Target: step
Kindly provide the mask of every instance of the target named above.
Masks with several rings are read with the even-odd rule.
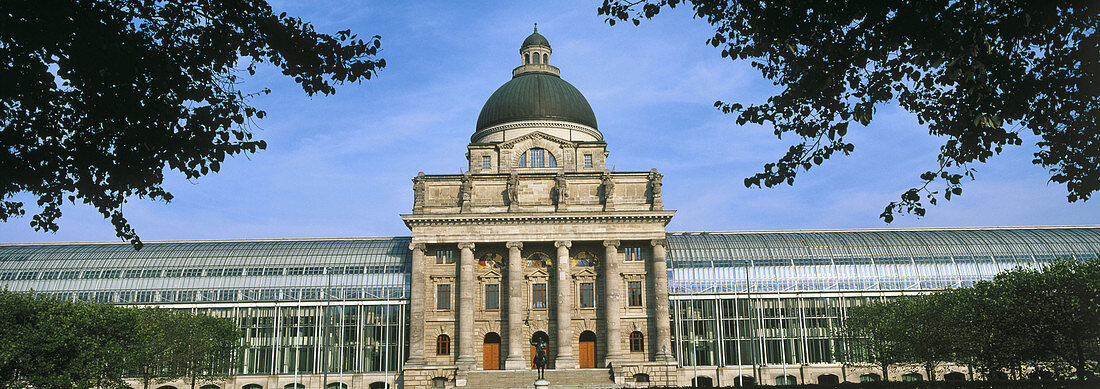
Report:
[[[534,383],[538,374],[536,370],[490,370],[486,371],[470,371],[468,374],[466,387],[482,389],[525,389],[534,388]],[[609,369],[575,369],[553,370],[547,369],[544,373],[544,378],[549,381],[552,388],[585,389],[608,388],[617,387],[612,380]]]

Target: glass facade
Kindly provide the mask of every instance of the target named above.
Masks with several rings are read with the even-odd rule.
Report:
[[[1006,228],[986,229],[730,233],[680,233],[668,235],[668,271],[674,344],[673,350],[682,366],[714,366],[832,364],[863,360],[861,348],[846,344],[839,334],[847,309],[873,300],[890,299],[899,295],[974,285],[976,281],[992,279],[997,273],[1017,267],[1036,267],[1056,259],[1094,259],[1100,251],[1100,228]]]
[[[85,244],[0,244],[0,286],[16,291],[33,291],[43,297],[131,305],[155,305],[230,318],[242,328],[242,364],[234,374],[250,375],[378,372],[399,371],[408,350],[409,238],[147,243],[140,252],[123,243]],[[669,233],[667,250],[673,351],[682,366],[813,365],[861,361],[861,351],[838,336],[849,308],[868,302],[953,287],[965,287],[1015,267],[1036,267],[1056,259],[1091,259],[1100,251],[1100,228],[1024,228],[704,233]],[[649,292],[638,281],[624,282],[625,306],[643,305]],[[593,282],[580,283],[575,299],[579,307],[594,307],[597,295]],[[530,289],[532,308],[547,308],[547,284],[535,282]],[[454,292],[449,284],[436,285],[436,308],[450,309]],[[486,308],[499,307],[501,294],[496,284],[485,290]],[[436,263],[454,263],[454,250],[434,251]],[[450,338],[438,338],[437,351],[450,353]],[[649,250],[623,253],[646,261]]]

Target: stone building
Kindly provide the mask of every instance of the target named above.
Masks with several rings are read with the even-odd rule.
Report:
[[[665,232],[674,211],[664,209],[658,170],[608,172],[608,154],[593,111],[581,93],[559,76],[549,42],[536,31],[523,42],[514,76],[487,99],[467,149],[468,167],[463,175],[415,175],[411,213],[401,215],[412,236],[392,237],[147,242],[140,252],[123,243],[0,244],[0,287],[60,300],[166,307],[223,317],[236,322],[242,330],[240,362],[228,379],[202,383],[201,389],[495,388],[528,387],[534,379],[532,343],[547,342],[551,383],[611,387],[828,383],[879,380],[879,368],[861,361],[862,349],[839,333],[851,307],[904,295],[968,286],[1014,267],[1037,267],[1057,259],[1095,259],[1100,251],[1100,226],[956,228],[750,232]],[[936,379],[976,379],[962,366],[940,366]],[[906,380],[926,379],[922,367],[899,365],[889,374]],[[156,389],[183,389],[190,384],[168,381]]]
[[[593,112],[582,93],[560,77],[559,69],[550,64],[552,50],[547,40],[535,30],[520,47],[521,64],[513,70],[513,78],[495,91],[484,105],[468,148],[469,169],[462,175],[418,175],[414,180],[413,213],[401,216],[412,232],[412,253],[410,313],[410,349],[404,377],[407,384],[427,386],[435,376],[452,377],[456,385],[464,386],[469,370],[525,369],[532,365],[534,341],[548,341],[552,369],[611,367],[616,383],[623,383],[623,369],[664,377],[675,365],[671,352],[671,331],[669,315],[665,230],[675,211],[662,209],[661,176],[657,171],[611,172],[606,169],[607,152]]]

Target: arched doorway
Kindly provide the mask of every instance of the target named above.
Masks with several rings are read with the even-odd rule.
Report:
[[[494,332],[485,334],[483,348],[483,370],[496,370],[500,369],[500,348],[501,340],[500,335]]]
[[[532,336],[530,344],[530,358],[529,360],[530,366],[533,370],[535,368],[534,361],[535,361],[536,351],[535,344],[539,342],[546,344],[546,348],[547,358],[549,358],[549,353],[551,349],[548,336],[545,332],[541,331],[536,331]]]
[[[755,386],[755,378],[752,376],[739,376],[735,381],[735,387],[742,387]]]
[[[710,377],[706,376],[699,376],[692,379],[692,386],[696,388],[713,388],[713,381]]]
[[[834,385],[839,384],[840,381],[838,376],[833,374],[825,374],[817,376],[818,384],[823,385]]]
[[[583,331],[579,338],[579,362],[580,368],[596,368],[596,335],[591,331]]]
[[[960,372],[951,372],[946,374],[945,373],[944,380],[947,381],[966,381],[966,375]]]

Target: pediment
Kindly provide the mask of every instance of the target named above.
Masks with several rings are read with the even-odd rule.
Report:
[[[545,269],[539,268],[534,271],[526,275],[525,278],[532,279],[548,279],[550,274],[546,272]]]
[[[478,276],[479,279],[498,279],[502,278],[501,274],[495,269],[490,269],[489,271]]]
[[[575,143],[562,138],[557,137],[538,131],[534,131],[524,135],[501,143],[499,147],[503,149],[511,149],[518,144],[526,142],[549,142],[557,144],[563,148],[571,148],[576,146]]]
[[[574,271],[572,275],[575,278],[593,278],[597,277],[597,273],[590,267],[581,267],[580,270]]]

